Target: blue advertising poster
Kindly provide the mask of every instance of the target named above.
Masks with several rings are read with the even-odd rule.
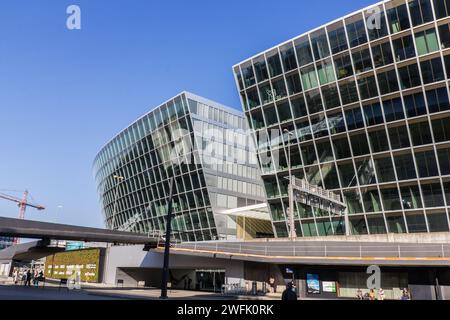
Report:
[[[306,280],[307,284],[307,292],[311,294],[320,294],[320,286],[319,275],[317,274],[307,274]]]

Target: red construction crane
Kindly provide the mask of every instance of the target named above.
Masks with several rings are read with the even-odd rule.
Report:
[[[26,189],[23,194],[22,199],[12,196],[1,193],[0,194],[0,198],[14,202],[18,204],[19,210],[19,219],[24,219],[25,217],[25,212],[27,207],[31,207],[36,209],[39,210],[44,210],[45,208],[44,206],[35,204],[28,202],[28,199],[29,193]],[[14,243],[19,243],[19,239],[17,237],[15,240],[14,238]]]

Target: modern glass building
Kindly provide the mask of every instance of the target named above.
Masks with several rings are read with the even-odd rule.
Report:
[[[450,0],[393,0],[379,3],[334,21],[267,50],[234,66],[233,70],[244,110],[254,137],[266,193],[277,237],[288,236],[286,210],[288,205],[287,190],[289,172],[312,183],[341,194],[347,206],[352,234],[416,233],[421,232],[448,232],[450,200],[450,114],[449,91],[450,63]],[[298,236],[325,236],[345,233],[342,218],[297,203],[295,213],[296,232]]]
[[[248,127],[244,115],[236,110],[187,92],[183,92],[159,106],[129,126],[104,146],[95,158],[94,165],[94,173],[106,226],[111,229],[147,233],[155,231],[165,231],[168,198],[170,193],[170,178],[175,175],[176,188],[173,199],[174,212],[175,216],[172,227],[174,238],[183,241],[200,241],[218,239],[233,239],[236,235],[240,222],[236,217],[220,214],[224,210],[264,203],[265,198],[253,144],[249,142]],[[271,222],[262,222],[254,227],[254,234],[272,232]]]
[[[1,250],[13,245],[14,239],[9,237],[0,237],[0,250]]]

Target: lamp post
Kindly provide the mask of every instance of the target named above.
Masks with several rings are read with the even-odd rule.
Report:
[[[114,203],[112,218],[111,225],[111,230],[114,230],[115,222],[115,218],[117,209],[118,193],[118,188],[121,182],[125,179],[123,176],[115,175],[112,177],[117,181],[115,190]]]
[[[170,249],[171,227],[172,214],[173,204],[173,198],[175,187],[175,171],[173,171],[173,176],[170,182],[170,191],[167,206],[168,213],[166,219],[166,229],[164,257],[163,268],[162,279],[161,290],[161,294],[160,299],[167,299],[167,286],[169,274],[169,265]]]
[[[292,136],[293,136],[293,132],[290,131],[286,129],[284,129],[284,133],[286,133],[288,137],[288,163],[289,183],[288,187],[289,207],[289,236],[291,240],[294,240],[296,237],[295,225],[294,220],[294,198],[293,179],[291,169],[291,145],[290,141]]]

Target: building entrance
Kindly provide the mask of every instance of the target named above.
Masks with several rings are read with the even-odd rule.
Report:
[[[221,292],[222,286],[225,282],[225,270],[196,270],[196,279],[197,281],[196,286],[196,290],[202,291],[206,291]]]

